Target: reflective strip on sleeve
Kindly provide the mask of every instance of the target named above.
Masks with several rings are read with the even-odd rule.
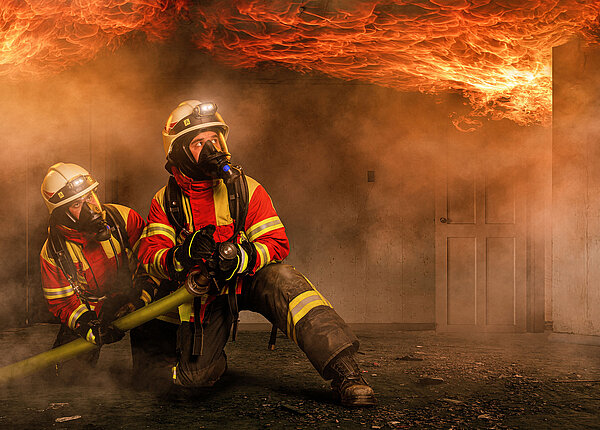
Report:
[[[156,252],[152,262],[149,264],[144,264],[143,266],[147,273],[158,278],[163,279],[168,279],[168,275],[165,270],[161,263],[161,258],[164,253],[168,251],[167,247]]]
[[[257,268],[256,270],[257,270],[263,267],[269,263],[271,259],[270,258],[269,251],[266,245],[263,244],[258,242],[253,242],[258,254],[260,255],[260,260],[261,258],[260,264]]]
[[[253,241],[257,238],[271,231],[284,227],[280,220],[278,216],[274,216],[266,219],[259,222],[250,227],[247,231],[247,235],[250,241]]]
[[[141,300],[145,302],[146,304],[151,302],[151,300],[152,300],[150,295],[147,291],[143,290],[142,291],[141,296]]]
[[[95,336],[93,333],[92,329],[90,329],[87,334],[86,336],[86,340],[92,343],[96,344],[96,341]]]
[[[309,311],[318,306],[324,306],[331,307],[330,303],[317,291],[313,289],[302,293],[293,299],[289,304],[288,317],[288,337],[297,343],[295,327],[300,320],[307,315]]]
[[[74,295],[74,291],[71,285],[65,287],[59,288],[43,288],[44,297],[49,300],[67,297]]]
[[[170,226],[160,223],[151,223],[147,226],[146,226],[141,236],[142,238],[149,237],[155,235],[162,235],[168,238],[174,245],[175,243],[175,230]]]
[[[249,257],[245,250],[240,246],[238,246],[240,262],[239,260],[239,267],[237,272],[239,273],[243,273],[247,269]]]
[[[183,265],[175,257],[174,252],[173,255],[173,262],[174,268],[176,272],[181,272],[185,269]]]
[[[80,304],[71,314],[67,322],[68,327],[74,330],[75,328],[76,323],[79,317],[84,313],[88,311],[87,307],[82,304]]]

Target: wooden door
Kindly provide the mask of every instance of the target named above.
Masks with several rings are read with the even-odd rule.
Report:
[[[522,171],[515,144],[510,143],[503,145],[470,141],[466,138],[447,143],[445,157],[436,188],[436,326],[438,331],[472,331],[511,332],[526,331],[526,255],[525,180],[520,179]]]

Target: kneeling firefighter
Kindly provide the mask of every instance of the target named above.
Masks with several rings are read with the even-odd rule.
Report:
[[[289,245],[285,230],[265,189],[256,180],[244,175],[240,166],[231,166],[227,143],[228,128],[214,103],[189,100],[180,104],[171,114],[162,133],[167,162],[165,167],[171,175],[167,186],[158,191],[152,200],[147,225],[140,242],[139,259],[149,274],[178,286],[185,283],[187,288],[199,295],[193,302],[180,307],[181,324],[178,335],[178,360],[172,375],[174,383],[183,386],[212,386],[225,371],[227,366],[224,348],[230,333],[234,340],[239,310],[250,310],[261,314],[299,346],[319,373],[327,380],[331,380],[334,393],[342,404],[348,406],[368,406],[376,403],[373,390],[362,377],[354,356],[360,343],[348,326],[336,313],[327,299],[318,292],[306,277],[292,267],[280,262],[289,254]]]
[[[111,324],[113,320],[151,301],[156,290],[155,284],[147,274],[137,271],[137,258],[133,250],[145,226],[143,218],[133,209],[117,204],[101,204],[96,193],[98,182],[83,168],[75,164],[58,163],[50,167],[42,183],[41,192],[50,213],[48,236],[40,255],[43,292],[51,313],[60,319],[61,324],[54,348],[81,337],[99,346],[116,342],[123,338],[124,333]],[[135,366],[146,362],[146,356],[140,357],[146,347],[144,325],[131,331],[131,340]],[[75,360],[76,365],[70,366],[68,373],[85,371],[96,364],[100,352],[99,348]],[[173,342],[173,357],[176,348]]]

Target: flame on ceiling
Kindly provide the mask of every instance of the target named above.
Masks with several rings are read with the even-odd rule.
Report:
[[[337,78],[362,81],[406,91],[418,91],[431,94],[450,91],[463,93],[473,109],[467,116],[454,116],[453,121],[460,130],[472,130],[484,119],[509,119],[521,125],[549,124],[551,117],[551,49],[579,34],[592,40],[597,33],[600,1],[566,0],[426,0],[409,1],[325,0],[297,2],[286,0],[216,0],[201,2],[190,0],[5,0],[0,15],[0,74],[16,78],[57,72],[92,59],[103,49],[115,49],[127,36],[144,32],[150,41],[168,38],[183,22],[190,28],[194,44],[232,67],[251,68],[266,63],[275,63],[303,73],[318,72]]]

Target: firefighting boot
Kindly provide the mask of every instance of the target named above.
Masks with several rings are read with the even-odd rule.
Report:
[[[377,403],[373,389],[369,385],[362,376],[360,370],[352,353],[348,351],[344,351],[337,355],[327,367],[327,373],[333,376],[331,384],[333,391],[335,400],[342,405],[348,407],[358,407],[371,406]]]

